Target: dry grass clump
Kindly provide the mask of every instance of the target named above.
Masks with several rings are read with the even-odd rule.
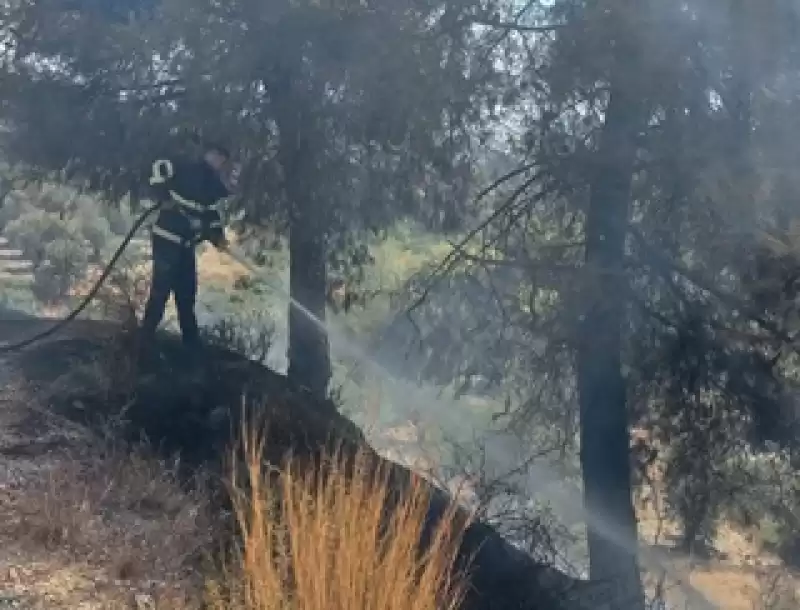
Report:
[[[753,605],[754,610],[793,610],[800,607],[800,590],[795,575],[788,570],[779,567],[770,569],[764,569],[757,573],[756,578],[759,593],[758,600]]]
[[[129,565],[121,572],[130,572],[130,563],[144,564],[148,563],[159,572],[164,560],[169,560],[175,568],[198,554],[211,540],[205,532],[209,524],[204,491],[185,491],[178,478],[178,462],[156,458],[143,446],[96,455],[92,461],[74,458],[65,452],[46,470],[44,479],[27,490],[29,511],[23,512],[20,525],[29,536],[47,547],[69,550],[83,557],[94,554],[109,556],[115,554],[121,565]],[[161,547],[167,544],[168,553]]]
[[[200,481],[189,490],[179,480],[176,462],[159,459],[144,445],[140,447],[102,447],[79,456],[67,451],[54,453],[41,463],[37,473],[2,506],[9,513],[2,534],[30,552],[31,565],[39,548],[52,558],[51,573],[60,566],[82,566],[81,571],[89,571],[96,586],[104,589],[104,607],[132,592],[145,593],[160,608],[199,608],[201,581],[198,571],[211,545],[214,526],[207,502],[207,493]],[[64,595],[85,595],[77,591],[63,591]],[[44,588],[46,578],[36,584]]]
[[[457,552],[465,524],[463,519],[456,519],[455,504],[433,529],[427,547],[420,548],[429,501],[429,488],[417,477],[403,494],[393,494],[386,465],[375,466],[375,459],[364,450],[348,461],[340,450],[326,454],[316,468],[305,468],[297,459],[287,459],[283,468],[273,471],[262,466],[263,434],[244,433],[232,460],[230,488],[240,539],[226,563],[222,578],[208,587],[209,606],[217,610],[456,610],[463,600],[467,584],[464,572],[456,567]]]

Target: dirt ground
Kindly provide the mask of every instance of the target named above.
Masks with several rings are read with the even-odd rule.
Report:
[[[210,526],[201,498],[181,491],[172,465],[149,455],[145,450],[128,455],[110,442],[72,424],[55,420],[29,401],[29,395],[12,379],[5,378],[0,396],[0,607],[21,609],[106,610],[125,609],[146,610],[198,608],[202,582],[196,567],[203,549],[207,548]],[[7,376],[7,368],[0,363],[0,372]]]
[[[717,557],[710,559],[691,559],[675,551],[671,543],[677,538],[678,530],[675,523],[661,519],[651,506],[639,505],[639,523],[640,535],[643,540],[667,550],[670,564],[675,571],[683,575],[688,575],[688,581],[711,601],[723,610],[788,610],[795,606],[788,601],[794,595],[800,595],[800,575],[785,568],[779,558],[761,549],[756,541],[758,536],[736,529],[727,524],[721,526],[714,544]],[[678,594],[671,596],[676,602],[681,600]]]

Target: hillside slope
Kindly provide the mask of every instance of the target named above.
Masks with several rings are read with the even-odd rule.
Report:
[[[349,453],[367,444],[359,428],[338,413],[332,402],[314,400],[302,390],[290,386],[286,379],[264,367],[219,348],[208,348],[202,372],[188,367],[180,343],[166,337],[160,344],[160,359],[151,362],[144,370],[133,372],[130,339],[116,332],[111,326],[83,322],[81,331],[43,343],[7,360],[6,367],[22,381],[27,401],[46,406],[53,414],[85,426],[120,418],[121,410],[126,424],[123,429],[130,439],[144,436],[167,454],[179,450],[185,467],[219,466],[219,458],[238,425],[243,406],[256,407],[269,419],[265,459],[277,465],[289,450],[297,457],[313,457],[333,442]],[[468,600],[470,610],[541,609],[558,607],[556,600],[568,586],[574,595],[579,586],[554,571],[536,564],[531,558],[503,540],[489,527],[478,522],[469,527],[462,548],[462,558],[473,558],[472,586]],[[414,475],[407,468],[392,465],[392,480],[399,491]],[[428,515],[432,523],[445,511],[447,496],[437,491]],[[35,321],[17,322],[14,329],[34,329]],[[383,459],[373,452],[376,462]]]

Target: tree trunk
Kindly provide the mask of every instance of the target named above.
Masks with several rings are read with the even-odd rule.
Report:
[[[625,598],[619,600],[620,608],[644,608],[644,599],[637,559],[637,526],[632,500],[628,413],[626,405],[626,386],[621,372],[622,328],[626,304],[623,263],[629,215],[629,204],[636,151],[636,137],[643,117],[640,100],[626,95],[625,87],[613,87],[597,156],[598,164],[592,177],[586,231],[586,257],[587,279],[584,300],[586,309],[581,323],[578,354],[578,381],[581,423],[581,462],[583,474],[585,508],[587,516],[590,571],[592,579],[612,581]]]
[[[294,382],[309,389],[316,397],[325,398],[330,375],[329,349],[325,327],[326,267],[324,236],[314,221],[307,221],[308,214],[291,219],[289,236],[290,252],[290,293],[294,302],[302,306],[290,305],[289,320],[288,376]]]
[[[325,309],[327,286],[324,208],[316,201],[313,185],[315,176],[314,151],[307,129],[313,129],[313,123],[300,105],[294,104],[289,94],[278,106],[278,123],[280,141],[278,153],[284,176],[284,186],[289,204],[290,296],[288,334],[288,377],[294,383],[306,388],[319,398],[325,398],[331,373],[327,334],[325,328]],[[287,83],[282,91],[292,92],[291,84]]]

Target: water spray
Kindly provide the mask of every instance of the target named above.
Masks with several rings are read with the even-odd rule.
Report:
[[[332,346],[336,346],[393,388],[396,382],[396,377],[377,362],[360,346],[331,324],[327,324],[270,278],[264,270],[256,266],[238,246],[230,244],[221,249],[245,268],[255,277],[275,292],[286,298],[290,305],[305,316],[319,330],[327,335]],[[680,588],[685,596],[687,609],[698,610],[721,610],[701,593],[685,578],[669,567],[667,558],[661,557],[657,550],[642,542],[632,542],[612,524],[579,510],[580,515],[584,521],[609,541],[628,551],[637,552],[641,564],[647,569],[656,573],[666,573]],[[544,470],[542,466],[536,466],[540,473],[537,477],[552,482],[561,481],[565,478],[548,469]],[[573,513],[576,507],[583,506],[582,498],[576,493],[569,500],[569,505],[563,508]],[[614,595],[614,608],[621,608],[620,604],[624,604],[628,592],[620,592],[618,597]],[[402,397],[408,399],[407,393]]]

